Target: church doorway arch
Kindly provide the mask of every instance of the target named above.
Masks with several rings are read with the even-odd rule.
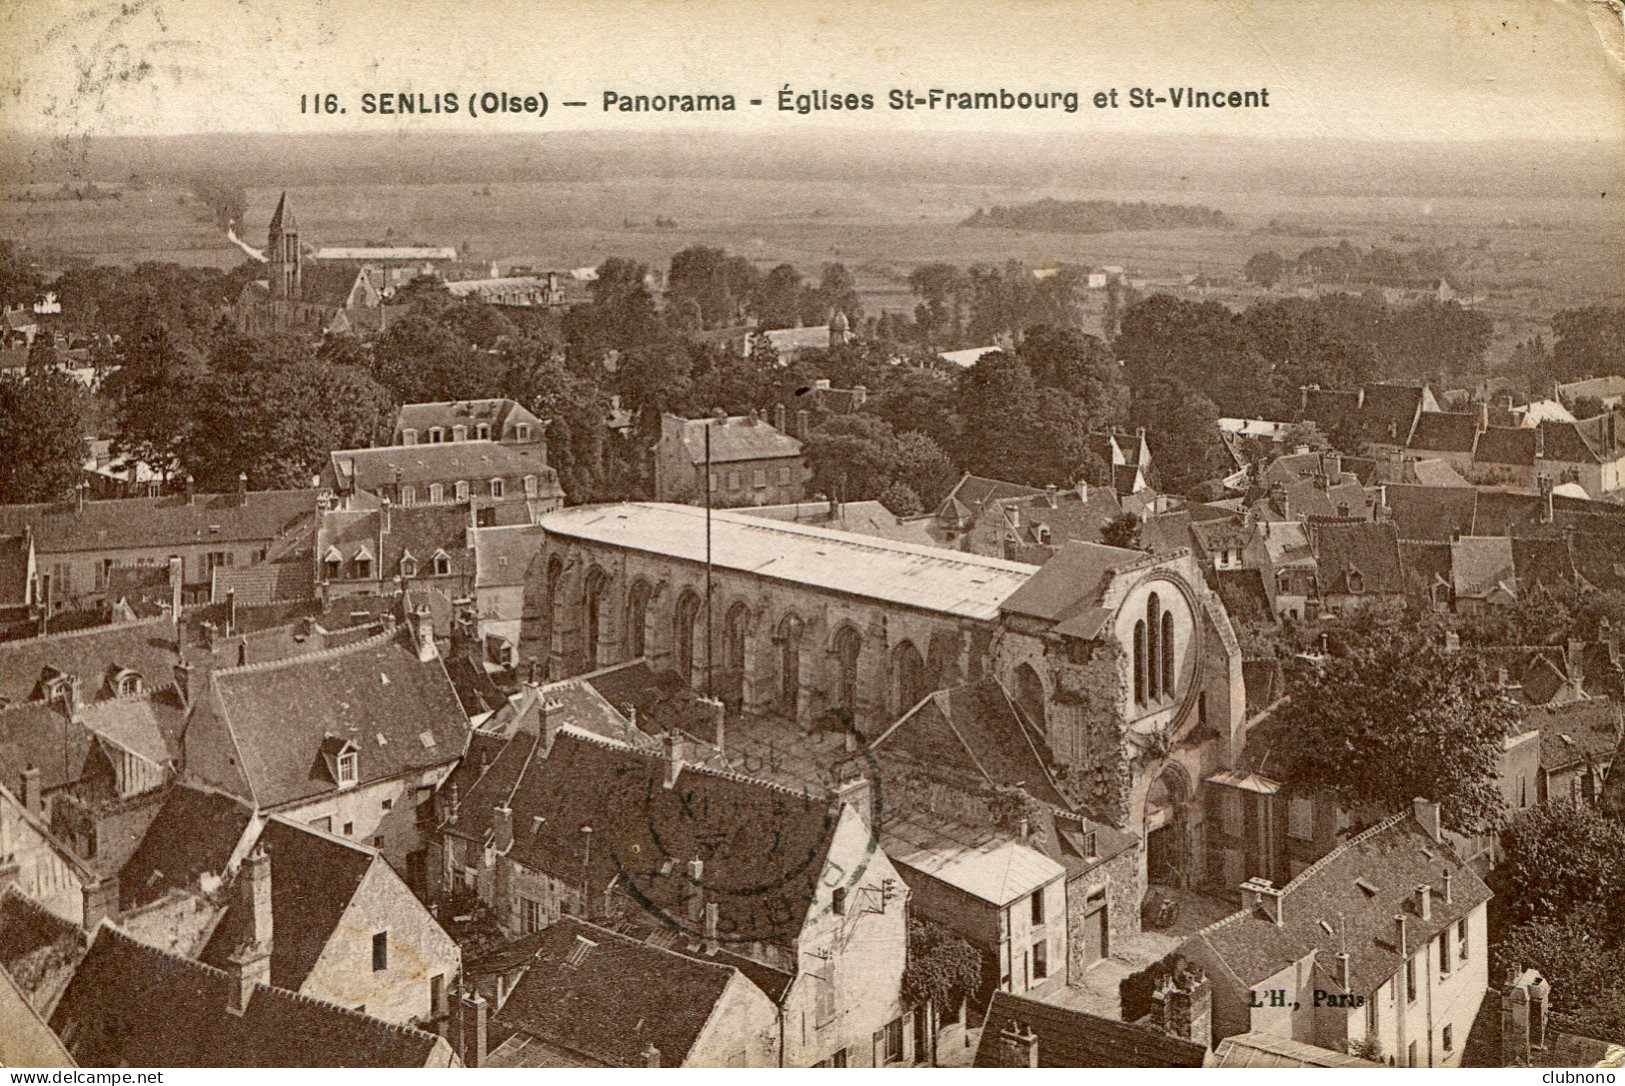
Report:
[[[1169,762],[1152,782],[1146,796],[1143,824],[1147,859],[1147,875],[1149,883],[1180,887],[1188,885],[1187,862],[1191,789],[1185,772],[1175,764]]]

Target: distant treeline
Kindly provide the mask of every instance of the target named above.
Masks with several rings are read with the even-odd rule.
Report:
[[[238,184],[210,176],[195,176],[187,183],[194,193],[212,212],[216,226],[223,230],[242,221],[246,211],[247,199],[244,188]]]
[[[1093,233],[1124,230],[1150,230],[1192,228],[1229,228],[1233,223],[1223,212],[1199,206],[1097,200],[1083,201],[1064,201],[1045,199],[1025,204],[979,209],[961,225],[968,226],[1078,233]]]
[[[1294,258],[1284,258],[1273,252],[1256,253],[1245,265],[1245,273],[1250,280],[1268,288],[1288,276],[1311,282],[1330,282],[1384,286],[1413,286],[1435,281],[1458,271],[1458,258],[1448,250],[1430,247],[1401,251],[1377,246],[1366,250],[1345,241],[1336,246],[1317,246],[1306,250]]]

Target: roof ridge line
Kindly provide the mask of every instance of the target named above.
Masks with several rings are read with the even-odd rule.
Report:
[[[304,663],[351,653],[356,653],[366,649],[377,647],[398,635],[399,631],[394,625],[375,635],[350,644],[323,648],[310,653],[214,670],[212,674],[215,678],[271,670],[285,666]]]
[[[78,629],[43,634],[0,643],[0,654],[8,646],[23,646],[117,630],[124,630],[159,623],[171,625],[173,620],[161,615],[118,623],[110,623]]]
[[[683,961],[724,970],[730,973],[740,973],[737,966],[720,962],[709,961],[641,939],[605,926],[594,924],[579,917],[570,917],[578,926],[609,934],[634,946],[650,949],[675,957]],[[681,929],[673,929],[682,934]]]
[[[1392,828],[1411,816],[1411,812],[1399,812],[1385,818],[1350,838],[1304,869],[1279,890],[1283,894],[1296,887],[1307,877],[1324,869],[1335,859],[1340,858],[1348,849]]]
[[[757,785],[798,798],[811,799],[810,793],[771,781],[748,776],[732,770],[716,769],[701,763],[683,761],[682,772],[695,772],[743,783]],[[632,754],[651,762],[660,762],[664,760],[664,753],[648,750],[572,727],[569,733],[570,738],[589,743],[602,749]]]

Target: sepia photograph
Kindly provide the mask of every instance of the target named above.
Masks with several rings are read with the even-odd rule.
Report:
[[[0,0],[0,1062],[9,1083],[205,1084],[192,1069],[1091,1068],[1536,1069],[1546,1083],[1610,1083],[1625,1064],[1625,404],[1625,21],[1613,0],[895,0],[614,0]]]

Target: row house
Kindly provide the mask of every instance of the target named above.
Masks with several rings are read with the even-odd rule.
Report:
[[[783,504],[802,501],[807,475],[801,441],[763,419],[754,410],[747,416],[689,419],[663,413],[660,438],[652,450],[655,500],[703,504],[730,506]]]
[[[474,502],[480,524],[527,522],[564,502],[556,470],[548,465],[545,442],[503,444],[495,441],[468,440],[441,444],[421,444],[332,451],[318,481],[320,499],[329,506],[352,509],[376,504],[387,498],[396,508]]]
[[[1535,466],[1536,474],[1557,484],[1577,483],[1591,499],[1604,499],[1625,490],[1625,409],[1616,406],[1595,417],[1576,421],[1544,421],[1539,424],[1541,451]]]
[[[506,933],[517,936],[549,929],[569,917],[629,932],[676,952],[729,963],[771,990],[779,1059],[783,1066],[868,1066],[912,1061],[912,1027],[900,1003],[909,892],[854,804],[688,763],[689,745],[678,732],[663,736],[664,750],[653,753],[557,724],[545,713],[539,731],[518,731],[455,805],[440,828],[440,891],[473,891],[494,913]],[[682,1058],[680,1047],[661,1060]]]
[[[474,585],[474,537],[477,508],[472,501],[397,507],[387,496],[371,508],[334,508],[323,510],[319,517],[314,551],[317,589],[327,602],[353,595],[395,596],[408,586],[436,589],[449,600],[472,597]]]
[[[435,643],[429,615],[419,611],[406,628],[391,628],[353,644],[280,660],[212,671],[195,696],[184,736],[185,780],[235,796],[255,807],[376,848],[414,884],[423,885],[426,840],[434,826],[432,796],[468,747],[469,725]]]
[[[39,600],[51,612],[105,607],[117,602],[109,597],[109,571],[118,566],[166,567],[174,558],[180,559],[183,603],[207,602],[216,569],[255,566],[278,559],[286,549],[309,548],[316,512],[316,494],[308,490],[252,491],[242,489],[232,494],[182,493],[163,497],[9,506],[0,507],[0,536],[31,532],[36,554]]]
[[[528,445],[542,443],[548,422],[507,397],[470,400],[407,404],[398,409],[392,430],[391,446],[403,446],[471,441],[492,441],[506,445]]]
[[[1365,1057],[1404,1067],[1461,1066],[1464,1047],[1487,986],[1487,886],[1446,840],[1436,806],[1418,801],[1415,810],[1388,818],[1350,839],[1281,886],[1257,877],[1242,885],[1243,908],[1187,937],[1176,953],[1212,981],[1212,1033],[1216,1040],[1247,1033],[1268,1033],[1333,1050],[1361,1052]]]

